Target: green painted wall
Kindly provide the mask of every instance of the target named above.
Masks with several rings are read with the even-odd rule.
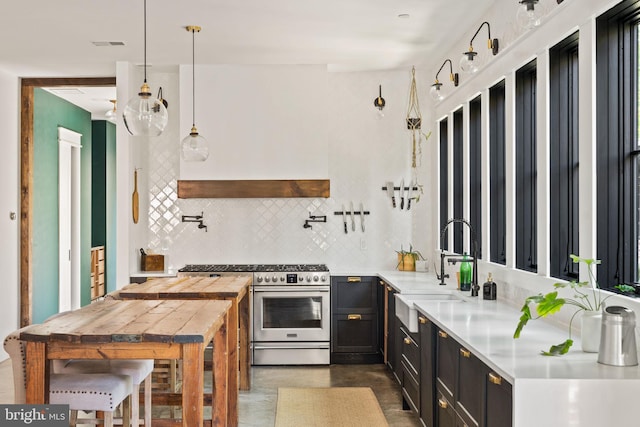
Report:
[[[116,174],[116,126],[109,121],[101,120],[93,121],[92,132],[92,246],[105,246],[105,268],[106,292],[116,291]]]
[[[91,119],[90,113],[42,89],[34,89],[34,131],[33,208],[32,273],[33,284],[32,295],[33,322],[37,323],[58,312],[58,139],[58,125],[82,134],[81,169],[81,305],[90,303],[90,259],[91,237]]]

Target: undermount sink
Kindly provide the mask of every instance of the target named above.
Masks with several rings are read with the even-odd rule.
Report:
[[[464,300],[455,294],[449,293],[434,293],[430,294],[395,294],[396,304],[395,303],[396,315],[409,330],[409,332],[418,332],[418,328],[417,311],[414,304],[424,302],[440,302],[453,303],[464,302]]]

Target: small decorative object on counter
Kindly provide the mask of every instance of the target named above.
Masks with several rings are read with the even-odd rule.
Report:
[[[416,271],[416,266],[415,264],[416,260],[423,259],[424,261],[424,258],[419,251],[413,250],[412,245],[410,245],[409,251],[405,251],[401,245],[401,250],[397,252],[398,263],[396,268],[401,271]]]
[[[496,284],[497,283],[493,282],[492,275],[491,273],[488,273],[487,282],[484,283],[483,288],[483,299],[486,300],[496,300],[497,298],[497,293]]]
[[[625,307],[619,306],[609,306],[604,309],[602,317],[602,331],[600,339],[598,358],[598,363],[616,366],[634,366],[638,365],[637,351],[635,336],[635,313],[631,310]]]
[[[164,271],[164,255],[156,254],[147,254],[143,248],[140,249],[141,257],[141,271]]]
[[[468,255],[467,257],[466,251],[463,255],[463,259],[460,265],[460,291],[471,291],[472,275],[472,267],[468,260]]]

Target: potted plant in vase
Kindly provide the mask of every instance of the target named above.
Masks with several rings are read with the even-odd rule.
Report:
[[[415,264],[416,260],[424,259],[420,252],[413,249],[411,244],[408,251],[406,251],[401,247],[400,251],[396,251],[397,255],[398,262],[396,268],[401,271],[415,271],[416,269]]]
[[[598,352],[599,340],[603,303],[612,295],[603,297],[591,266],[601,264],[600,260],[584,258],[571,254],[570,256],[574,263],[584,263],[587,267],[589,281],[581,282],[574,281],[555,283],[553,288],[558,289],[570,287],[575,293],[573,298],[559,298],[557,290],[544,295],[540,294],[528,297],[521,309],[522,314],[513,336],[515,338],[519,338],[522,330],[529,320],[533,320],[556,313],[565,305],[575,306],[576,310],[569,321],[569,338],[564,342],[556,345],[552,345],[548,351],[541,351],[543,355],[549,356],[566,354],[574,342],[571,338],[573,320],[578,313],[582,312],[581,342],[583,351],[588,352]],[[626,285],[617,285],[616,288],[624,293],[633,291],[634,287]],[[530,304],[536,304],[535,312],[538,316],[532,317]]]

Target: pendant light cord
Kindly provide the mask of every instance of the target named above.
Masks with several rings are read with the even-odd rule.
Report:
[[[144,81],[146,84],[147,80],[147,6],[146,8],[147,3],[146,0],[144,0],[144,23],[143,27],[144,31]]]
[[[195,127],[195,29],[192,29],[192,126]]]

